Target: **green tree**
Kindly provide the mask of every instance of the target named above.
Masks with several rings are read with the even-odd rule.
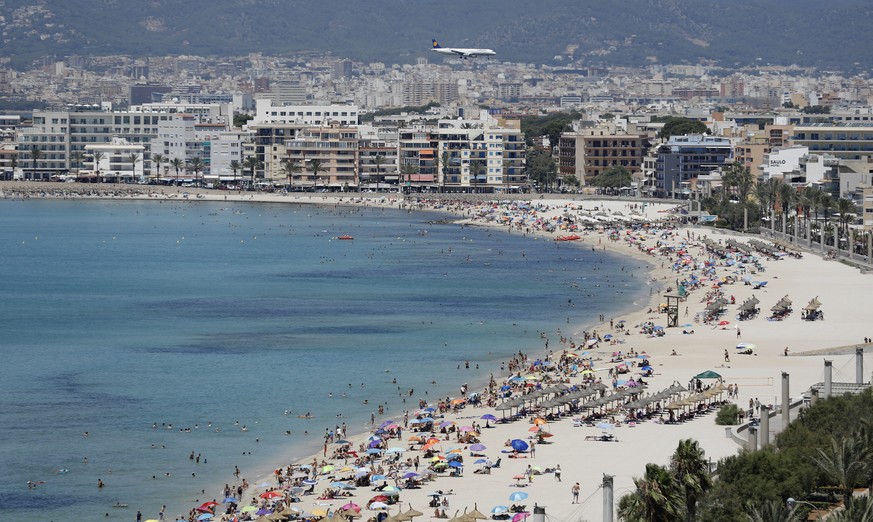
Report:
[[[288,178],[289,187],[293,184],[293,181],[301,171],[301,168],[299,162],[289,157],[287,157],[282,160],[282,167],[283,171]]]
[[[253,116],[247,114],[239,113],[234,113],[233,120],[233,126],[237,128],[241,128],[249,121],[253,119]]]
[[[873,522],[873,501],[869,494],[853,497],[849,505],[842,509],[828,515],[827,522]]]
[[[81,150],[73,150],[70,155],[70,164],[71,168],[75,168],[76,175],[77,179],[81,166],[81,162],[84,156]],[[13,164],[13,171],[15,167]]]
[[[195,183],[197,186],[201,186],[200,177],[200,173],[204,168],[204,162],[199,156],[195,156],[190,160],[189,165],[190,170],[193,171],[195,178]]]
[[[477,189],[479,183],[478,178],[483,168],[483,162],[477,159],[471,161],[469,169],[470,175],[470,183],[473,187],[473,192],[478,192],[478,187]]]
[[[797,191],[793,186],[787,183],[781,183],[777,190],[777,195],[780,206],[782,210],[782,232],[787,234],[787,220],[789,212],[794,206],[796,199]]]
[[[698,501],[713,487],[708,463],[704,457],[704,453],[695,440],[685,439],[680,441],[676,450],[671,458],[670,469],[675,475],[677,484],[684,497],[684,509],[686,522],[693,522],[696,517],[696,509]]]
[[[43,155],[43,151],[34,145],[30,148],[31,170],[31,179],[36,179],[37,164]]]
[[[232,170],[234,183],[236,186],[237,180],[237,173],[242,169],[242,165],[239,160],[234,159],[229,162],[229,168]]]
[[[666,140],[675,135],[706,134],[712,133],[707,126],[701,121],[682,117],[668,117],[665,122],[664,126],[659,134],[659,138]]]
[[[801,113],[808,114],[831,114],[831,107],[823,105],[814,105],[812,106],[807,106],[800,110]]]
[[[851,221],[853,221],[857,211],[857,207],[851,200],[844,198],[839,198],[835,204],[835,209],[839,216],[839,220],[841,231],[841,237],[848,237],[848,226]],[[848,249],[848,244],[846,246]]]
[[[632,182],[632,174],[624,167],[617,164],[606,169],[590,180],[592,185],[613,190],[624,187],[630,186]]]
[[[528,179],[536,182],[540,190],[548,192],[557,179],[557,164],[555,160],[548,151],[536,150],[532,150],[527,154],[526,170]]]
[[[257,170],[263,167],[263,163],[260,159],[255,156],[248,156],[243,161],[243,165],[244,169],[249,170],[250,174],[250,186],[254,188],[254,183],[255,175]]]
[[[405,182],[411,180],[411,178],[418,170],[416,166],[411,164],[403,164],[400,170],[400,175],[399,184],[402,190],[404,190]]]
[[[312,170],[315,184],[316,189],[317,188],[319,179],[319,174],[323,166],[322,161],[317,158],[310,161],[310,166]]]
[[[439,183],[440,187],[440,192],[443,192],[445,181],[447,177],[447,173],[450,162],[450,156],[447,150],[437,157],[438,168],[440,175]]]
[[[379,184],[382,178],[381,169],[385,159],[385,155],[379,154],[374,157],[374,163],[376,166],[376,185],[378,191]]]
[[[106,154],[101,151],[93,151],[91,155],[95,172],[94,182],[100,182],[101,173],[100,170],[100,164],[104,158]]]
[[[674,474],[667,468],[651,463],[646,465],[645,473],[642,478],[635,477],[633,480],[636,490],[620,498],[618,508],[618,514],[621,519],[627,522],[674,522],[683,518],[682,499]]]
[[[132,166],[132,180],[136,175],[136,167],[140,160],[140,155],[137,153],[132,153],[128,155],[128,159]]]
[[[850,505],[854,487],[861,484],[867,479],[871,455],[870,451],[860,439],[854,436],[845,436],[840,438],[832,437],[830,447],[816,449],[818,454],[812,458],[816,464],[829,479],[836,482],[842,493],[844,506]]]
[[[153,175],[156,178],[160,177],[160,171],[161,167],[165,160],[164,155],[160,153],[155,153],[151,155],[151,160]]]
[[[747,503],[745,510],[746,515],[749,522],[801,522],[807,519],[802,516],[803,510],[789,508],[786,503],[780,500],[773,500],[757,504],[753,504]]]
[[[175,182],[178,183],[180,174],[180,172],[184,167],[184,162],[179,158],[171,158],[173,159],[169,162],[171,167],[175,170]]]

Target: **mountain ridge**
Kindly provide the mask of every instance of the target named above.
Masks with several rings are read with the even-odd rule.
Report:
[[[429,39],[436,38],[450,46],[494,48],[500,60],[553,64],[555,55],[593,65],[631,65],[712,62],[726,67],[762,64],[864,70],[873,60],[873,6],[866,0],[832,0],[826,4],[815,0],[735,0],[729,3],[712,0],[624,0],[617,4],[581,0],[574,3],[542,0],[535,5],[517,0],[443,0],[436,2],[417,0],[382,0],[365,3],[351,0],[96,0],[81,3],[64,0],[0,0],[0,49],[19,66],[44,56],[127,54],[136,57],[185,54],[211,56],[236,56],[258,51],[270,55],[289,55],[305,52],[329,53],[358,60],[408,63],[429,54]]]

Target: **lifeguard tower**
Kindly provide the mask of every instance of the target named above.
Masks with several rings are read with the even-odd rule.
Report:
[[[679,320],[679,304],[683,298],[679,295],[666,295],[667,303],[665,314],[667,314],[667,327],[677,327]]]

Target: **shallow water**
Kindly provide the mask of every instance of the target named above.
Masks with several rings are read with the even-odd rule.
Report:
[[[413,408],[418,399],[454,395],[462,382],[478,382],[515,351],[543,349],[538,332],[593,322],[599,312],[611,316],[647,294],[640,262],[566,245],[493,230],[429,223],[444,216],[379,209],[340,209],[297,205],[87,201],[0,201],[3,283],[0,287],[3,375],[0,381],[0,520],[62,520],[133,519],[138,508],[149,519],[166,503],[168,519],[218,494],[217,487],[234,481],[234,465],[251,479],[275,463],[276,454],[304,456],[317,450],[326,427],[345,422],[352,433],[364,430],[378,403],[386,407],[385,419]],[[352,242],[331,239],[344,233],[356,237]],[[25,487],[28,480],[45,482],[33,490]],[[308,411],[316,415],[310,421],[296,416]],[[192,451],[201,455],[200,464],[188,459]],[[127,509],[111,508],[116,501],[130,505]]]

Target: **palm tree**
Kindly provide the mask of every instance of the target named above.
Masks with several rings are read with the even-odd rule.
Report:
[[[199,173],[203,170],[205,166],[203,160],[199,156],[195,156],[190,160],[189,165],[190,170],[194,172],[196,185],[199,186],[201,185],[199,179]]]
[[[37,162],[42,158],[43,152],[35,145],[33,145],[30,150],[31,162],[31,179],[35,179],[37,167]]]
[[[828,522],[873,522],[873,501],[869,494],[856,497],[852,497],[850,504],[843,509],[830,514],[827,517]]]
[[[250,171],[251,180],[250,182],[251,186],[254,186],[254,182],[255,174],[256,170],[263,167],[263,163],[260,159],[255,156],[249,156],[243,160],[243,167]]]
[[[404,189],[404,182],[410,180],[412,175],[416,173],[417,170],[415,166],[411,164],[406,164],[401,167],[399,185],[400,183],[400,190],[403,191]]]
[[[136,165],[139,163],[140,159],[140,155],[137,153],[132,153],[127,157],[130,162],[132,166],[132,179],[135,175],[136,171]]]
[[[282,159],[282,167],[283,171],[288,178],[289,186],[293,184],[293,180],[301,171],[300,164],[295,160],[289,157]]]
[[[10,164],[12,172],[11,178],[9,179],[14,179],[15,175],[15,171],[18,165],[18,159],[17,155],[12,155],[10,160]]]
[[[233,173],[234,184],[236,185],[237,176],[237,172],[241,170],[242,166],[239,160],[234,159],[229,162],[229,167],[232,171]]]
[[[832,196],[828,193],[822,191],[818,201],[820,207],[823,212],[824,221],[821,227],[821,241],[822,249],[826,244],[826,228],[828,228],[829,222],[829,213],[832,209],[833,211],[834,203]]]
[[[869,461],[870,451],[861,439],[852,435],[848,435],[838,440],[831,436],[831,447],[825,450],[820,448],[816,450],[818,455],[811,457],[820,470],[832,480],[836,481],[843,494],[844,506],[849,506],[855,486],[867,478],[867,473],[871,465]]]
[[[671,458],[670,468],[675,475],[678,486],[684,493],[685,505],[685,522],[693,522],[696,514],[696,506],[698,502],[712,486],[712,482],[708,464],[704,457],[704,452],[699,446],[697,442],[691,439],[680,440],[676,450]]]
[[[848,225],[850,221],[852,221],[857,211],[856,205],[850,200],[846,198],[839,198],[836,202],[835,209],[839,215],[839,222],[841,226],[841,236],[848,236]]]
[[[316,158],[310,161],[310,165],[312,169],[313,173],[314,181],[316,189],[317,189],[319,177],[319,173],[323,165],[320,159]]]
[[[94,178],[95,182],[100,182],[100,164],[105,155],[102,151],[92,151],[92,157],[93,163],[96,174]]]
[[[480,172],[482,168],[482,163],[479,159],[471,161],[470,166],[470,180],[473,185],[473,192],[477,192],[476,186],[478,183],[478,177]]]
[[[157,172],[156,178],[160,176],[160,169],[166,158],[160,153],[156,153],[151,155],[151,161],[153,165],[153,170]]]
[[[178,183],[179,176],[180,172],[184,167],[184,162],[179,158],[173,158],[170,162],[171,167],[175,170],[176,178],[176,183]]]
[[[381,181],[381,167],[385,159],[384,155],[379,154],[374,158],[374,162],[377,170],[376,177],[377,190],[378,190],[380,179]]]
[[[749,522],[800,522],[807,519],[802,516],[803,510],[789,508],[785,503],[778,500],[774,500],[758,505],[746,505],[745,510]]]
[[[80,170],[81,164],[81,160],[83,159],[83,155],[82,151],[76,150],[72,151],[70,155],[71,167],[75,166],[76,171],[76,175],[77,179]]]
[[[777,192],[777,196],[782,212],[782,233],[787,234],[787,219],[789,210],[793,207],[797,192],[793,186],[783,182],[778,187]]]
[[[775,203],[777,198],[778,188],[782,182],[775,178],[768,178],[765,183],[758,184],[755,190],[755,195],[761,206],[763,217],[767,217],[770,221],[770,229],[775,231],[774,216],[774,211]]]
[[[440,192],[443,192],[444,187],[447,174],[447,170],[450,164],[450,156],[448,151],[444,151],[438,158],[439,169],[441,176],[439,181],[440,187]]]
[[[665,467],[648,463],[643,478],[634,478],[635,491],[622,497],[619,502],[618,514],[621,519],[630,522],[674,522],[682,518],[684,514],[682,510],[682,498],[677,486],[675,476]]]

